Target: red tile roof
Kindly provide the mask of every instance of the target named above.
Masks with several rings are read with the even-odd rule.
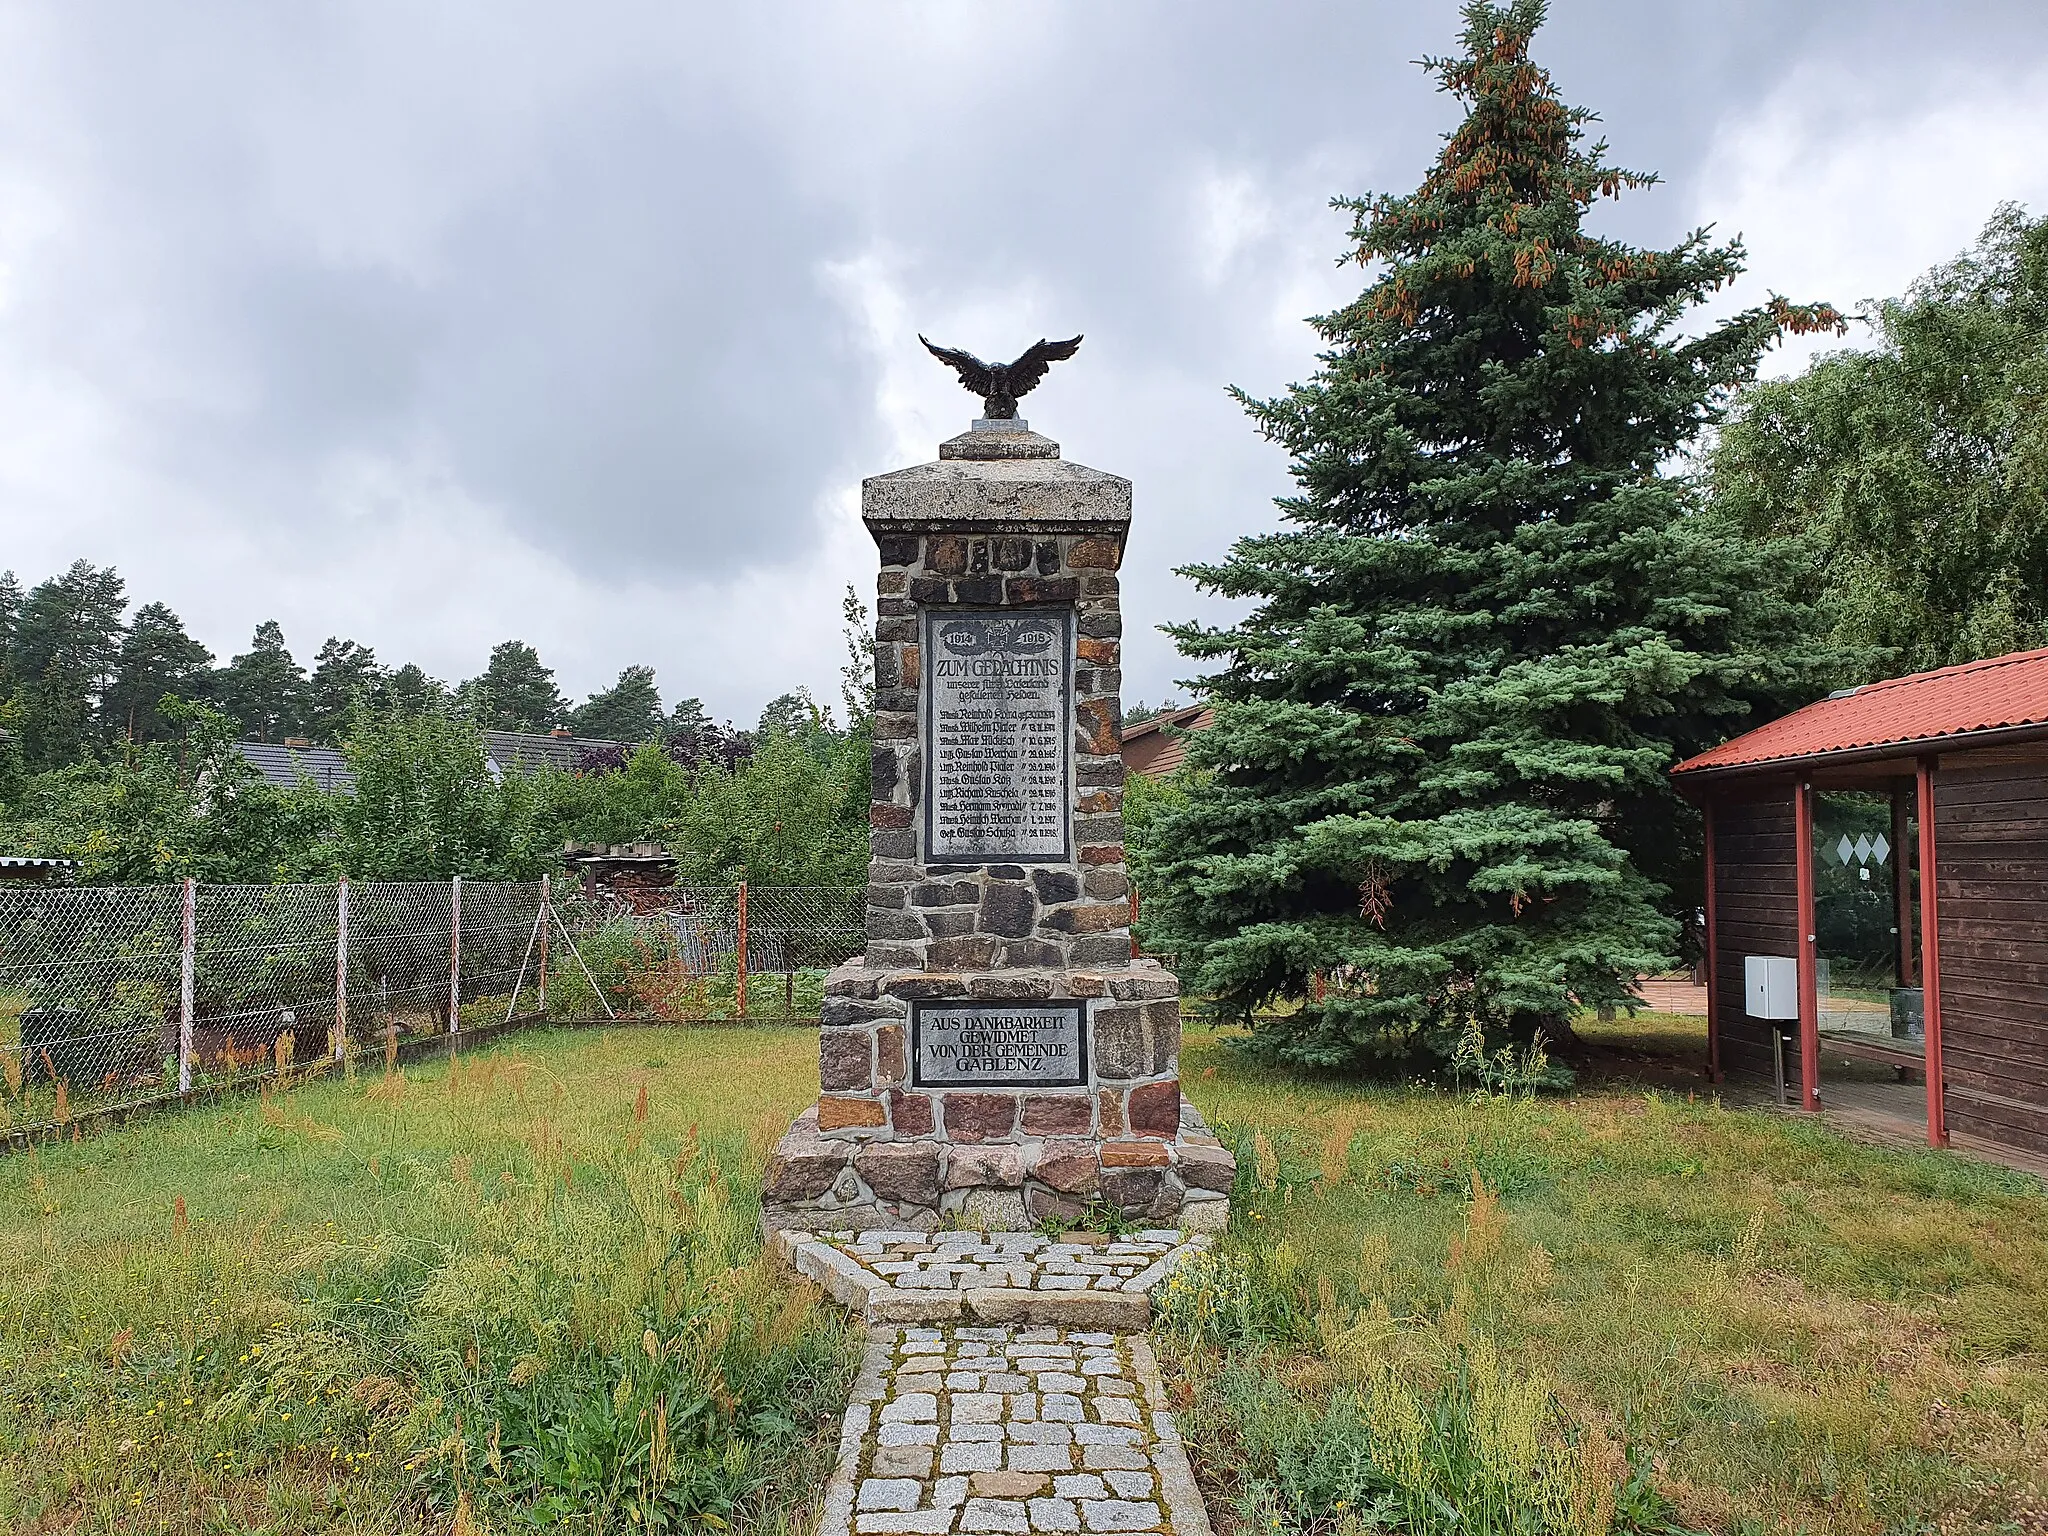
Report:
[[[2048,724],[2048,648],[2016,653],[1871,684],[1813,704],[1680,763],[1672,772],[1680,774],[1813,757],[1868,748],[1943,740],[2003,728]]]

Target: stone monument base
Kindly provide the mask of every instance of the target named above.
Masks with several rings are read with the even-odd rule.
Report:
[[[1076,1223],[1087,1220],[1091,1205],[1108,1205],[1126,1218],[1193,1233],[1217,1232],[1227,1226],[1235,1160],[1183,1099],[1181,1127],[1171,1139],[1088,1143],[1076,1140],[1024,1138],[1002,1143],[964,1144],[932,1140],[856,1141],[820,1133],[816,1108],[801,1115],[772,1151],[761,1222],[766,1231],[934,1231],[955,1226],[994,1232],[1027,1232],[1047,1222]]]
[[[946,973],[849,963],[828,977],[820,1046],[822,1097],[778,1142],[770,1158],[762,1205],[766,1230],[933,1230],[961,1226],[1019,1233],[1049,1222],[1078,1223],[1105,1205],[1139,1225],[1208,1233],[1226,1226],[1236,1162],[1179,1092],[1179,982],[1155,961],[1099,969],[1031,968]],[[1000,1003],[1084,1001],[1092,1052],[1085,1083],[1068,1086],[937,1088],[912,1082],[909,1030],[912,1002],[919,999]]]

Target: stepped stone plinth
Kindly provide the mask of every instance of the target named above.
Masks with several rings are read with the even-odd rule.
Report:
[[[865,480],[862,515],[879,549],[871,848],[865,952],[829,975],[820,1034],[821,1096],[774,1149],[763,1205],[769,1230],[929,1230],[964,1223],[999,1232],[1083,1219],[1099,1203],[1150,1226],[1207,1232],[1225,1224],[1235,1162],[1181,1097],[1179,980],[1161,964],[1132,956],[1120,745],[1120,569],[1131,518],[1131,482],[1060,458],[1058,444],[1013,421],[985,421],[941,446],[938,461]]]

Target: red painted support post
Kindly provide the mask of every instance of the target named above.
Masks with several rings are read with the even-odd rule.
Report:
[[[545,1017],[547,1010],[547,986],[550,931],[553,923],[550,876],[542,874],[540,900],[541,904],[538,964],[538,1006],[540,1014]]]
[[[1131,958],[1136,959],[1141,957],[1141,946],[1135,928],[1139,918],[1140,906],[1139,895],[1136,885],[1129,887],[1129,919],[1132,929],[1130,943]]]
[[[1920,970],[1923,995],[1925,1066],[1928,1140],[1931,1146],[1944,1147],[1950,1143],[1945,1117],[1945,1094],[1937,894],[1937,848],[1933,758],[1921,758],[1916,765],[1921,938]]]
[[[1802,1085],[1802,1107],[1811,1112],[1820,1110],[1817,972],[1817,936],[1815,922],[1812,823],[1813,792],[1811,784],[1803,781],[1795,787],[1795,824],[1797,963]]]
[[[178,1066],[179,1092],[186,1095],[191,1091],[196,955],[196,887],[194,879],[188,877],[183,881]]]
[[[337,1062],[345,1060],[348,1023],[348,940],[349,936],[348,879],[344,876],[339,879],[337,894],[337,922],[335,1020],[331,1043],[332,1058]]]
[[[748,895],[746,881],[741,881],[738,887],[737,898],[737,964],[736,969],[737,1009],[739,1017],[745,1019],[747,1010],[748,930]]]
[[[1713,806],[1710,802],[1703,807],[1704,843],[1704,871],[1703,944],[1705,955],[1707,1038],[1707,1075],[1710,1082],[1723,1082],[1720,1053],[1718,986],[1719,961],[1716,912],[1716,826]]]
[[[449,978],[450,996],[448,1029],[451,1035],[458,1033],[460,1028],[460,941],[461,919],[461,876],[455,876],[451,885],[451,900],[450,967]]]

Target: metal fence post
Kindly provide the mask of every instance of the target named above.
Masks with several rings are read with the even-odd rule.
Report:
[[[196,887],[194,878],[188,877],[183,882],[178,1070],[180,1095],[191,1092],[193,1041],[196,944]]]
[[[462,880],[459,875],[453,878],[451,886],[450,980],[449,1034],[457,1034],[460,1028],[460,974],[461,894]]]
[[[747,1008],[748,935],[748,890],[746,881],[741,881],[737,890],[737,965],[736,970],[738,1015],[742,1019],[746,1018]]]
[[[547,985],[550,931],[552,924],[551,891],[550,877],[544,873],[540,882],[540,932],[537,979],[539,1011],[544,1018],[547,1011]]]
[[[338,882],[337,901],[335,1024],[332,1043],[333,1060],[340,1062],[345,1059],[348,1024],[348,964],[349,884],[344,875]]]

